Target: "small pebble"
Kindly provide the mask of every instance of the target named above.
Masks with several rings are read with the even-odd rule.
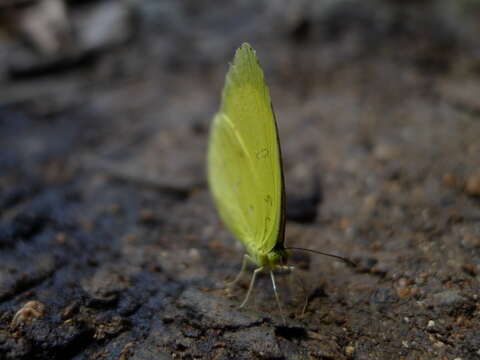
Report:
[[[191,248],[188,250],[188,254],[191,258],[195,259],[199,259],[200,257],[200,253],[198,249],[194,248]]]
[[[410,290],[407,288],[397,288],[396,290],[398,297],[402,298],[402,299],[406,298],[410,296]]]
[[[397,294],[400,298],[406,298],[412,295],[418,291],[419,290],[415,287],[412,288],[411,285],[413,284],[413,280],[405,277],[401,277],[403,278],[398,279],[395,286]]]
[[[480,248],[480,236],[471,232],[468,232],[464,234],[461,241],[463,245],[469,248]]]
[[[389,161],[393,159],[399,155],[399,152],[398,148],[390,144],[387,144],[383,143],[385,144],[380,144],[376,145],[373,151],[373,155],[377,160],[384,161]]]
[[[458,180],[457,179],[453,174],[449,173],[448,173],[443,176],[442,181],[444,185],[454,187],[458,184]]]
[[[480,173],[476,173],[468,177],[466,181],[465,188],[466,192],[470,195],[475,196],[480,196]]]
[[[462,266],[462,270],[466,273],[472,276],[476,276],[476,267],[474,265],[470,264],[465,264],[463,265]]]
[[[61,232],[55,236],[55,242],[56,240],[57,244],[62,245],[66,243],[66,241],[67,237],[65,233]]]
[[[140,212],[138,221],[143,224],[151,224],[155,223],[156,219],[155,214],[152,209],[142,209]]]
[[[348,356],[352,356],[355,351],[355,348],[354,347],[349,345],[345,347],[345,354]]]
[[[344,217],[339,220],[338,224],[341,230],[347,230],[351,225],[352,224],[350,220]]]
[[[415,284],[420,285],[422,285],[426,283],[428,277],[428,273],[423,272],[423,273],[418,274],[415,279]]]
[[[11,322],[10,327],[15,330],[18,326],[27,324],[31,323],[41,317],[44,313],[45,309],[45,305],[38,301],[28,301],[14,316]]]
[[[364,212],[370,213],[374,211],[378,206],[378,203],[379,199],[378,195],[374,193],[375,194],[371,194],[367,195],[363,201],[363,209],[366,211]]]
[[[383,249],[383,244],[382,242],[377,240],[377,241],[372,242],[370,245],[370,249],[373,251],[379,251]]]

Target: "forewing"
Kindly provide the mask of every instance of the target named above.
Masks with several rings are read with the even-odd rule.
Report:
[[[230,67],[222,95],[222,104],[219,112],[215,117],[211,132],[208,160],[209,183],[222,220],[238,240],[242,241],[248,250],[264,253],[270,252],[281,237],[283,241],[282,200],[283,183],[279,147],[276,126],[268,89],[265,83],[263,73],[253,50],[248,44],[244,44],[237,50],[233,63]]]

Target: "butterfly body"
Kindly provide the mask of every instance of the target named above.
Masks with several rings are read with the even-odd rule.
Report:
[[[246,304],[252,291],[256,277],[262,271],[269,271],[277,304],[283,319],[286,322],[277,290],[274,274],[275,269],[294,269],[286,265],[292,250],[306,251],[335,258],[355,267],[355,263],[343,257],[310,249],[284,246],[285,224],[285,190],[281,151],[276,121],[270,98],[269,90],[265,82],[263,73],[254,50],[245,42],[237,50],[226,77],[220,109],[215,116],[211,127],[208,151],[208,182],[219,214],[223,222],[236,239],[244,245],[246,252],[241,270],[231,285],[239,281],[246,268],[248,261],[258,266],[253,273],[247,293],[240,307]]]
[[[213,121],[211,129],[208,153],[208,177],[211,191],[221,218],[234,237],[242,243],[253,261],[259,266],[273,267],[289,257],[283,246],[285,222],[284,208],[285,202],[284,183],[280,149],[275,118],[271,104],[269,91],[264,79],[263,73],[253,49],[247,44],[243,44],[237,51],[227,74],[220,108]]]
[[[213,198],[222,221],[237,240],[243,244],[247,253],[244,259],[241,272],[234,282],[238,280],[246,266],[246,262],[250,261],[258,266],[253,275],[246,298],[242,305],[247,301],[253,286],[256,274],[264,270],[269,270],[276,297],[278,302],[273,270],[285,267],[290,253],[284,246],[285,220],[285,192],[281,153],[276,121],[270,98],[269,90],[265,82],[263,73],[254,50],[245,42],[236,52],[226,77],[220,109],[215,116],[211,127],[208,152],[208,179]]]

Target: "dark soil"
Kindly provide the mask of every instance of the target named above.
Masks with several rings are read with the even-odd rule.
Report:
[[[143,1],[126,4],[108,1],[68,2],[70,21],[78,26],[70,39],[70,51],[47,55],[32,51],[11,24],[4,23],[0,48],[0,163],[0,359],[480,359],[480,43],[478,38],[480,7],[467,1],[394,1],[280,2],[258,1]],[[230,292],[224,286],[239,270],[244,251],[220,224],[205,182],[205,151],[210,121],[217,108],[228,63],[243,40],[254,46],[265,70],[278,120],[287,186],[287,244],[346,256],[359,264],[355,269],[321,256],[294,253],[295,277],[279,276],[282,300],[289,319],[283,324],[267,277],[260,277],[253,298],[245,309],[238,309],[249,279]],[[108,33],[109,28],[98,28],[98,42],[77,42],[92,13],[100,18],[117,11],[118,38]],[[3,10],[13,14],[29,5],[24,5]]]

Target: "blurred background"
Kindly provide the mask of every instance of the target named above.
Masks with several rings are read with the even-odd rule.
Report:
[[[148,0],[0,0],[0,359],[119,359],[218,358],[433,359],[476,359],[480,351],[478,281],[480,253],[480,1],[473,0],[321,0],[230,1]],[[305,288],[282,291],[292,326],[280,326],[267,279],[262,279],[253,304],[247,311],[235,309],[245,292],[242,287],[228,294],[221,287],[238,272],[243,251],[220,224],[206,187],[205,161],[209,124],[219,105],[223,80],[235,50],[243,41],[252,44],[266,73],[278,122],[287,186],[287,244],[344,255],[360,264],[356,270],[323,258],[297,254],[292,256]]]

